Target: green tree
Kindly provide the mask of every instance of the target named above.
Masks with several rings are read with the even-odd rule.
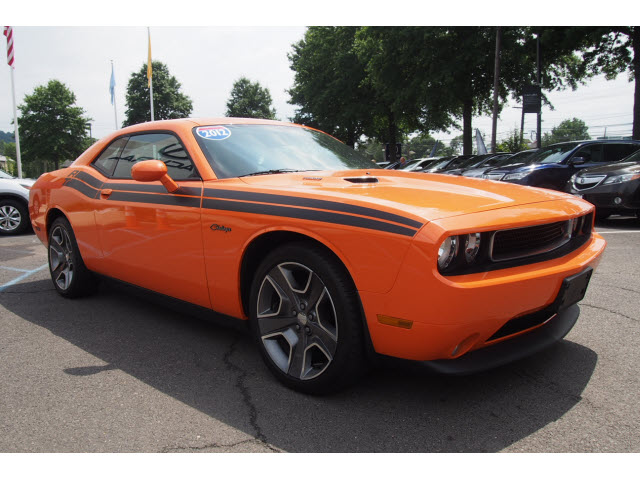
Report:
[[[355,148],[355,149],[374,161],[377,162],[381,162],[385,161],[384,154],[385,146],[379,142],[374,139],[368,138],[366,141],[358,143]]]
[[[263,88],[258,81],[254,83],[245,77],[242,77],[234,83],[227,105],[226,116],[231,117],[258,118],[276,120],[276,112],[272,105],[272,97],[267,87]]]
[[[443,105],[441,95],[432,95],[434,89],[430,88],[430,79],[423,72],[432,60],[433,53],[430,43],[430,35],[434,32],[427,27],[362,27],[357,31],[355,46],[360,61],[365,67],[367,76],[363,82],[373,91],[373,99],[367,104],[373,123],[373,128],[369,133],[382,141],[393,144],[408,133],[418,130],[424,133],[447,128],[453,125],[447,105]]]
[[[583,59],[593,73],[604,73],[608,79],[614,79],[619,74],[627,72],[630,81],[634,81],[633,129],[632,134],[633,139],[640,140],[640,26],[617,26],[612,27],[581,27],[587,30],[586,37],[590,48],[584,54]]]
[[[303,39],[292,46],[293,50],[289,54],[290,68],[295,72],[294,85],[288,92],[291,97],[288,103],[299,106],[292,121],[320,129],[353,146],[363,134],[373,136],[372,105],[376,104],[372,90],[366,79],[366,71],[355,50],[354,43],[358,27],[323,27],[308,27]]]
[[[497,152],[515,153],[526,149],[526,147],[523,140],[521,140],[520,130],[516,128],[509,134],[510,135],[496,146]]]
[[[403,154],[408,159],[428,158],[436,142],[435,138],[428,134],[421,134],[405,141],[403,145]]]
[[[85,116],[85,110],[75,105],[76,95],[58,80],[50,80],[46,86],[38,86],[31,95],[26,95],[23,104],[18,107],[21,113],[19,121],[22,159],[26,176],[37,176],[47,169],[50,161],[57,170],[62,162],[75,159],[84,149],[87,136],[86,125],[91,119]]]
[[[11,142],[0,142],[0,153],[6,157],[12,160],[7,162],[6,173],[9,173],[10,175],[17,176],[17,163],[15,162],[16,156],[16,150],[15,143]]]
[[[164,63],[157,61],[152,61],[153,75],[154,120],[185,118],[191,114],[193,108],[191,99],[180,91],[181,85],[176,78],[169,73],[169,69]],[[122,126],[127,126],[151,120],[150,93],[147,76],[147,64],[145,63],[139,71],[132,74],[127,85],[125,120]]]
[[[578,140],[589,140],[588,128],[585,122],[579,119],[574,117],[575,118],[563,120],[557,127],[552,128],[551,133],[545,133],[542,140],[542,145],[545,146],[557,143]]]

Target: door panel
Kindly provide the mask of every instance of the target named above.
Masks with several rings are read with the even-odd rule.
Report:
[[[111,154],[107,155],[109,148],[94,162],[94,166],[109,178],[101,187],[96,199],[95,217],[103,256],[100,266],[100,273],[176,298],[206,307],[210,307],[203,257],[200,208],[202,195],[202,181],[188,153],[174,132],[158,131],[131,135],[115,140],[112,145],[120,141],[119,148],[112,148]],[[181,188],[170,194],[160,182],[137,182],[131,178],[131,169],[134,163],[155,158],[166,163],[169,174]]]

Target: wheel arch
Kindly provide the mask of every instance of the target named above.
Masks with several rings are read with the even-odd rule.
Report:
[[[63,211],[56,207],[51,207],[47,212],[45,220],[45,234],[48,243],[49,231],[52,224],[57,218],[62,217],[69,221],[69,219]]]
[[[14,200],[18,201],[26,207],[28,212],[28,201],[27,201],[21,196],[20,195],[8,192],[5,192],[0,194],[0,201],[5,200]]]
[[[252,282],[259,265],[264,258],[266,253],[282,245],[289,243],[306,243],[317,246],[334,258],[339,266],[343,269],[346,276],[355,288],[355,282],[349,269],[341,257],[331,248],[319,240],[303,233],[286,230],[278,230],[263,233],[253,238],[244,251],[240,267],[240,299],[244,313],[248,316],[249,312],[249,300]]]

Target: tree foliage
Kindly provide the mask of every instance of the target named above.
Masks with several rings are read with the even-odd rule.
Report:
[[[497,145],[496,149],[498,152],[515,153],[526,149],[526,146],[521,136],[521,133],[519,129],[515,128],[511,132],[509,136]]]
[[[473,148],[472,116],[488,114],[492,106],[496,27],[311,27],[289,56],[296,75],[290,103],[300,105],[295,120],[323,129],[350,143],[361,134],[382,143],[395,143],[412,132],[428,133],[462,127],[462,152],[469,155]],[[594,75],[604,71],[610,78],[627,69],[632,75],[640,76],[640,54],[631,55],[633,51],[640,51],[640,27],[549,27],[503,27],[498,97],[500,108],[512,97],[520,101],[525,87],[537,84],[537,47],[539,38],[541,57],[541,86],[544,102],[550,104],[543,92],[568,88],[574,89]]]
[[[180,91],[181,85],[176,78],[170,74],[167,66],[159,61],[152,61],[152,71],[154,111],[154,120],[185,118],[191,114],[193,108],[191,99]],[[147,76],[147,64],[145,63],[139,71],[132,74],[127,85],[125,119],[123,126],[151,121],[150,92]]]
[[[542,145],[545,146],[557,143],[578,140],[588,140],[591,138],[588,133],[588,128],[585,122],[580,119],[573,117],[575,118],[563,120],[558,126],[552,128],[551,133],[545,133],[542,140]]]
[[[615,26],[613,27],[582,27],[588,30],[587,37],[590,48],[584,55],[584,59],[593,73],[604,73],[608,79],[616,78],[619,73],[628,73],[629,81],[634,81],[633,129],[632,134],[633,139],[640,140],[640,81],[640,26]]]
[[[309,27],[306,32],[304,38],[294,45],[288,56],[291,68],[295,73],[294,85],[288,92],[291,97],[289,103],[299,106],[292,121],[318,128],[353,146],[363,134],[373,136],[372,128],[373,124],[372,107],[375,103],[375,98],[372,90],[366,81],[366,73],[355,49],[355,37],[358,27]]]
[[[242,77],[234,83],[227,104],[226,116],[231,117],[258,118],[276,120],[276,112],[272,105],[272,98],[268,88],[261,86],[259,82],[252,82],[245,77]]]
[[[404,142],[403,143],[403,155],[408,159],[416,159],[429,157],[436,142],[435,138],[428,134],[420,134]]]
[[[86,147],[88,137],[87,132],[87,123],[92,120],[85,116],[84,109],[75,105],[76,96],[68,87],[58,80],[50,80],[46,86],[37,86],[33,93],[24,97],[24,103],[18,107],[21,113],[19,121],[20,131],[20,139],[23,168],[26,176],[37,176],[45,171],[51,161],[57,170],[62,162],[75,159]]]

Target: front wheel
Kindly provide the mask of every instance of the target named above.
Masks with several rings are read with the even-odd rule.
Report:
[[[277,378],[290,388],[310,394],[325,394],[344,388],[355,381],[362,373],[364,365],[362,322],[358,296],[354,286],[344,267],[331,255],[316,245],[297,243],[281,246],[268,255],[259,267],[252,285],[250,311],[251,330],[266,364]]]
[[[94,276],[86,267],[83,261],[71,226],[66,218],[58,217],[52,224],[49,231],[48,246],[49,268],[54,287],[64,297],[73,298],[82,296],[92,293],[98,284]]]

